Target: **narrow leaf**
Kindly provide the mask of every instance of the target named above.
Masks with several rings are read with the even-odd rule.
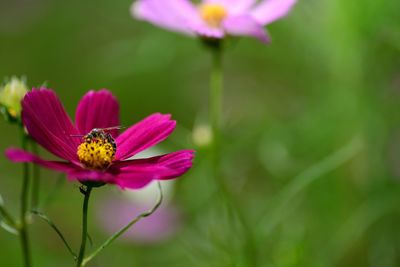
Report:
[[[0,219],[0,227],[1,227],[6,231],[10,233],[15,235],[19,235],[19,233],[17,229],[12,226],[8,224],[4,221]]]
[[[5,224],[12,228],[12,229],[16,230],[17,226],[16,222],[9,212],[5,208],[3,199],[0,194],[0,218],[4,223]]]
[[[49,226],[53,228],[53,229],[58,235],[61,239],[66,247],[70,253],[74,258],[75,260],[77,257],[76,255],[73,251],[66,240],[61,232],[53,222],[44,214],[38,211],[33,210],[32,212],[35,216],[36,215],[42,219],[49,224]]]

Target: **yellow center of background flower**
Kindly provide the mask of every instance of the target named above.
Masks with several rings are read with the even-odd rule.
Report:
[[[78,146],[77,153],[80,162],[83,164],[85,168],[97,170],[103,170],[110,166],[110,165],[114,159],[116,151],[116,147],[114,141],[110,135],[106,133],[102,132],[98,133],[93,131],[84,137],[84,142]]]
[[[221,26],[223,20],[227,17],[228,13],[225,7],[219,4],[204,4],[199,7],[200,14],[202,18],[210,27],[217,28]]]

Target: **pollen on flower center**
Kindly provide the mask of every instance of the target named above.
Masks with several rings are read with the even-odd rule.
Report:
[[[227,17],[228,13],[225,7],[219,4],[211,3],[209,4],[204,4],[199,7],[199,11],[202,18],[210,27],[217,28],[221,26],[223,20]]]
[[[78,146],[77,153],[79,160],[85,168],[97,170],[103,170],[109,167],[114,159],[116,151],[116,145],[114,140],[110,134],[105,132],[100,129],[93,129],[89,134],[85,135],[83,139],[83,143]]]

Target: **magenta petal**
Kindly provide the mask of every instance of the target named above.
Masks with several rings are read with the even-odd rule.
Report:
[[[270,40],[263,26],[256,21],[249,15],[242,15],[240,16],[232,16],[228,18],[224,21],[224,27],[227,32],[232,35],[237,36],[249,36],[254,37],[267,44]]]
[[[263,0],[259,5],[255,7],[251,14],[257,21],[263,25],[266,25],[284,16],[286,16],[296,2],[296,0]]]
[[[5,154],[7,158],[11,161],[20,163],[23,162],[31,162],[39,165],[43,167],[61,172],[68,173],[78,168],[77,166],[73,164],[68,162],[50,161],[44,160],[35,155],[20,149],[14,148],[10,148],[6,150]]]
[[[122,188],[138,189],[143,187],[153,180],[166,180],[175,178],[181,176],[191,168],[194,155],[194,151],[188,150],[185,150],[151,158],[125,161],[115,163],[113,167],[121,171],[116,175],[115,182],[117,184]]]
[[[80,101],[76,111],[76,126],[81,134],[85,134],[89,133],[92,129],[97,128],[106,128],[120,126],[119,117],[119,106],[118,102],[111,92],[105,89],[98,91],[89,91]],[[115,139],[118,135],[118,130],[109,131]]]
[[[27,93],[22,102],[22,120],[29,133],[39,144],[58,157],[75,162],[77,161],[76,149],[79,143],[80,139],[73,136],[78,133],[64,109],[60,101],[56,95],[52,90],[43,88],[39,89],[33,89],[31,92]]]
[[[8,148],[5,153],[6,157],[11,161],[20,163],[23,162],[31,162],[39,165],[46,168],[61,172],[66,173],[70,180],[91,181],[95,181],[109,183],[114,183],[113,181],[115,177],[114,173],[100,171],[88,170],[84,169],[79,166],[69,162],[50,161],[44,160],[39,157],[35,155],[20,149],[12,148]]]
[[[165,115],[158,113],[151,115],[138,123],[134,125],[129,128],[119,136],[116,140],[117,147],[116,158],[118,160],[123,160],[132,156],[139,152],[148,148],[166,139],[172,132],[175,128],[176,122],[170,119],[171,115]]]
[[[153,177],[152,173],[136,173],[135,171],[131,171],[127,169],[118,174],[118,175],[115,181],[116,184],[122,189],[139,189],[144,187],[150,183],[152,180],[153,182]]]
[[[70,170],[67,174],[69,179],[73,180],[86,181],[93,181],[98,182],[109,183],[114,184],[116,175],[114,173],[106,171],[102,171],[92,170],[80,168],[76,168],[72,170]]]
[[[132,5],[131,10],[132,15],[139,19],[144,20],[161,27],[174,31],[182,32],[191,35],[193,34],[191,27],[191,25],[200,23],[200,19],[197,10],[191,2],[187,0],[138,0]]]

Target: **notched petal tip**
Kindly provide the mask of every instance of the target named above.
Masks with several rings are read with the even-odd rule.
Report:
[[[199,23],[200,19],[197,9],[191,1],[185,0],[138,0],[131,5],[130,11],[133,17],[140,20],[146,21],[163,28],[173,31],[179,32],[188,35],[193,35],[190,25]]]
[[[30,135],[41,145],[56,156],[72,161],[76,161],[76,148],[78,144],[78,140],[72,136],[78,133],[71,120],[65,110],[61,102],[54,91],[44,87],[39,88],[35,88],[30,92],[26,94],[22,102],[22,120]]]
[[[83,96],[79,103],[77,107],[75,116],[76,120],[76,126],[80,133],[84,135],[88,133],[95,128],[105,128],[116,127],[120,126],[119,115],[119,103],[116,97],[107,89],[101,89],[97,91],[91,90]],[[116,129],[112,129],[114,130],[110,130],[111,135],[115,138],[119,135],[119,131]]]
[[[163,174],[157,179],[163,180],[172,179],[180,176],[187,172],[193,165],[193,160],[195,156],[195,150],[181,150],[164,155],[157,158],[157,162],[158,166],[163,168]]]
[[[176,126],[176,121],[171,119],[171,115],[169,114],[154,113],[141,121],[135,124],[129,128],[124,132],[116,139],[117,147],[116,160],[123,160],[129,158],[133,156],[139,152],[144,150],[161,142],[167,138],[174,130]]]
[[[193,165],[194,151],[192,150],[183,150],[151,158],[122,161],[117,162],[114,166],[116,173],[115,183],[120,186],[121,189],[138,189],[142,188],[154,180],[167,180],[176,178],[186,173]]]
[[[115,177],[113,173],[108,172],[104,172],[84,169],[77,165],[68,162],[50,161],[42,159],[35,155],[18,148],[8,148],[5,153],[6,157],[11,161],[17,163],[22,163],[31,162],[39,165],[45,168],[65,173],[70,181],[74,181],[76,180],[83,181],[87,181],[108,183],[112,183]]]
[[[266,25],[286,16],[291,10],[294,6],[298,0],[263,0],[251,11],[251,15],[261,24]]]
[[[7,148],[4,154],[7,158],[9,160],[13,162],[29,162],[31,161],[29,156],[28,156],[24,153],[20,153],[22,152],[26,152],[22,150],[17,148]]]
[[[235,36],[248,36],[253,37],[257,39],[266,44],[270,42],[270,38],[268,34],[263,25],[258,22],[252,17],[249,15],[241,15],[237,16],[233,16],[227,19],[224,23],[224,28],[230,35]]]
[[[130,7],[130,12],[131,16],[137,19],[143,20],[142,11],[142,1],[140,0],[133,2]]]
[[[79,166],[73,165],[75,164],[69,162],[51,161],[45,160],[35,155],[21,149],[15,148],[10,148],[5,151],[5,153],[6,157],[11,161],[17,163],[26,163],[31,162],[35,164],[39,165],[45,168],[51,169],[57,171],[67,173],[79,168]]]
[[[32,98],[37,97],[35,96],[40,96],[44,94],[54,94],[54,92],[53,90],[46,87],[33,87],[32,90],[27,93],[23,99],[22,102],[25,102]]]

